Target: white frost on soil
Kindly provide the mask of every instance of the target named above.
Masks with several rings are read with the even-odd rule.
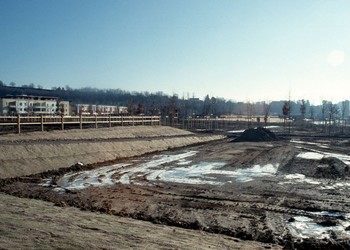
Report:
[[[325,185],[319,188],[322,190],[336,189],[339,190],[348,189],[350,187],[350,183],[343,181],[341,182],[334,183],[326,185]]]
[[[202,162],[191,166],[190,167],[176,168],[166,171],[159,170],[161,171],[151,173],[147,177],[148,180],[160,180],[164,181],[181,183],[194,184],[203,184],[220,185],[225,184],[221,181],[212,176],[222,176],[230,178],[234,178],[240,182],[245,182],[252,181],[255,177],[273,176],[277,173],[278,164],[276,165],[268,164],[264,166],[256,165],[250,168],[242,169],[238,169],[233,171],[216,169],[225,165],[225,163],[219,162]]]
[[[242,133],[246,130],[242,129],[244,130],[235,130],[227,131],[227,133]]]
[[[58,181],[58,185],[63,188],[71,190],[78,189],[82,189],[86,188],[90,186],[101,186],[113,184],[114,182],[112,177],[118,169],[127,166],[131,164],[125,164],[117,164],[92,170],[75,173],[66,174]]]
[[[238,181],[243,182],[248,182],[253,180],[257,177],[274,176],[276,175],[279,164],[274,164],[276,165],[270,164],[269,164],[262,166],[258,165],[254,165],[254,166],[250,168],[238,169],[234,171],[228,171],[226,172],[231,172],[231,174],[227,175],[234,178]]]
[[[317,160],[321,160],[324,156],[325,155],[315,152],[301,152],[303,153],[299,153],[296,157],[306,159]]]
[[[227,131],[227,133],[242,133],[246,130],[244,129],[242,130],[235,130]],[[263,128],[267,129],[271,129],[278,128],[281,126],[267,126]],[[256,129],[257,129],[257,127],[253,128]]]
[[[308,151],[309,152],[303,152],[297,155],[297,157],[306,159],[319,160],[323,158],[324,157],[333,157],[338,159],[345,163],[345,164],[350,165],[350,156],[345,154],[333,153],[326,152],[309,148],[301,147],[297,147]],[[291,142],[303,144],[314,144],[318,145],[317,143],[307,142],[298,141],[294,141],[292,140]]]
[[[304,183],[313,184],[317,185],[322,183],[320,182],[310,178],[306,178],[306,176],[302,174],[289,174],[283,177],[289,181],[283,182],[278,183],[281,184],[287,184]]]
[[[346,190],[350,188],[350,183],[345,180],[346,181],[337,180],[333,182],[330,182],[330,180],[316,179],[306,177],[305,175],[296,173],[297,174],[289,174],[284,176],[284,179],[286,179],[286,181],[282,181],[277,184],[281,184],[279,185],[291,184],[304,183],[314,185],[319,185],[316,189],[323,190],[335,189],[338,190]]]
[[[316,212],[311,214],[324,216],[330,217],[343,216],[347,220],[343,220],[337,219],[337,225],[333,226],[323,226],[315,222],[312,218],[305,216],[294,216],[295,221],[287,223],[287,227],[290,232],[294,237],[301,238],[309,238],[313,237],[318,239],[329,238],[331,237],[331,231],[334,231],[338,235],[342,235],[346,237],[350,237],[350,232],[345,230],[350,225],[349,218],[349,214],[341,213],[337,213],[324,211],[322,212]]]
[[[328,148],[330,147],[326,144],[324,144],[313,142],[309,142],[297,140],[291,140],[290,142],[299,144],[312,145],[319,146],[317,147],[324,148]]]
[[[275,176],[278,168],[279,164],[269,164],[262,166],[258,165],[248,168],[244,168],[233,170],[221,170],[220,168],[226,165],[224,162],[201,162],[193,164],[189,158],[197,154],[196,150],[174,155],[158,155],[145,162],[138,161],[138,162],[115,164],[117,165],[102,167],[97,169],[75,173],[70,173],[63,176],[58,182],[59,187],[70,190],[86,188],[92,186],[98,186],[111,185],[116,183],[129,184],[145,184],[145,180],[151,181],[157,181],[172,182],[188,184],[198,184],[221,185],[232,182],[226,178],[233,178],[240,182],[248,182],[253,180],[258,177]]]

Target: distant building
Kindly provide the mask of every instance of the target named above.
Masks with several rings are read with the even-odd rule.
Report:
[[[6,96],[1,98],[0,105],[0,115],[15,115],[19,114],[24,115],[56,115],[63,111],[64,116],[70,114],[69,102],[65,101],[61,101],[56,97],[31,96],[25,95],[19,95],[15,96]],[[62,107],[59,112],[58,107]]]
[[[66,116],[66,115],[70,115],[71,113],[71,107],[69,101],[59,101],[58,112],[58,114],[62,115],[62,114]]]
[[[128,114],[128,108],[124,106],[119,106],[118,109],[118,113],[121,114]]]
[[[122,114],[127,114],[128,112],[127,107],[122,106],[104,105],[83,104],[75,104],[74,108],[76,116],[77,115],[104,115],[115,114],[113,115]]]
[[[349,100],[345,100],[347,101],[344,101],[344,118],[347,119],[349,118],[350,109]]]

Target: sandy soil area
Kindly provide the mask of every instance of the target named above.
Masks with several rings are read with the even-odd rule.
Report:
[[[108,216],[120,216],[172,226],[196,230],[200,233],[206,232],[233,240],[232,244],[238,243],[234,239],[254,241],[248,248],[255,249],[260,248],[311,249],[349,249],[348,241],[350,237],[349,190],[350,164],[349,141],[329,138],[295,137],[277,141],[259,142],[232,142],[229,138],[144,155],[140,157],[119,158],[107,162],[94,164],[76,164],[69,168],[64,168],[27,176],[0,180],[0,190],[5,193],[27,198],[33,198],[49,201],[66,210],[68,205],[84,210],[104,213]],[[171,140],[190,138],[181,134]],[[228,245],[228,248],[240,248],[235,245]],[[140,143],[137,139],[132,143]]]
[[[48,132],[37,132],[21,134],[2,135],[0,138],[0,178],[4,178],[27,175],[41,172],[53,169],[64,168],[68,167],[79,162],[86,164],[109,161],[121,158],[137,156],[152,152],[165,150],[222,138],[220,135],[206,136],[200,136],[184,130],[161,126],[136,126],[134,127],[117,127],[96,129],[56,131]]]
[[[0,193],[0,209],[1,213],[0,228],[0,248],[3,249],[150,249],[219,249],[280,249],[280,247],[251,241],[243,241],[239,239],[220,235],[212,234],[201,231],[184,229],[177,227],[171,227],[148,222],[93,212],[84,211],[71,207],[62,207],[54,206],[52,203],[31,199],[18,198]]]

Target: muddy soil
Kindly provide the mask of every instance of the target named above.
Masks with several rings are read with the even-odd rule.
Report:
[[[350,185],[347,173],[350,159],[346,145],[329,140],[318,141],[310,139],[306,141],[294,138],[292,141],[288,140],[263,142],[243,142],[231,143],[228,139],[139,157],[107,162],[103,164],[77,165],[67,168],[24,177],[0,180],[0,188],[3,192],[21,197],[35,198],[53,202],[59,206],[73,206],[86,210],[95,211],[168,225],[199,230],[259,242],[277,244],[287,249],[349,249],[350,227],[350,214],[348,214],[350,202]]]

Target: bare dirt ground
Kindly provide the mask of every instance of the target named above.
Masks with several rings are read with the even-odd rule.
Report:
[[[177,227],[173,227],[100,213],[84,211],[71,207],[61,207],[55,206],[51,203],[32,199],[19,198],[3,194],[0,194],[0,209],[1,213],[0,228],[0,248],[3,249],[151,249],[219,249],[279,249],[279,247],[252,241],[243,241],[239,239],[226,236],[207,233],[202,231],[185,229]]]
[[[65,168],[70,166],[79,162],[86,164],[108,161],[123,158],[137,156],[156,151],[161,151],[192,144],[215,140],[222,138],[220,135],[204,136],[199,135],[183,130],[162,126],[137,126],[133,127],[118,127],[94,129],[56,131],[46,132],[35,132],[29,133],[4,135],[0,136],[0,178],[4,178],[27,175],[31,174],[38,173],[52,169]]]
[[[95,212],[102,212],[114,220],[120,216],[172,226],[176,226],[176,231],[181,228],[194,229],[199,235],[193,237],[191,248],[196,248],[196,237],[202,238],[206,231],[221,241],[226,240],[224,247],[235,249],[283,248],[288,249],[349,249],[350,228],[349,197],[350,186],[349,182],[350,170],[349,141],[329,138],[299,138],[295,136],[278,141],[258,142],[233,142],[229,139],[164,151],[137,157],[121,158],[107,162],[95,164],[76,164],[72,167],[45,172],[29,176],[1,179],[0,188],[2,192],[20,197],[33,198],[50,201],[64,211],[72,210],[69,206]],[[157,248],[163,248],[163,238],[156,236],[159,244]],[[186,249],[187,245],[180,244],[168,247]],[[209,247],[204,243],[197,248]],[[2,195],[6,202],[9,196]],[[39,203],[45,206],[51,206],[46,203]],[[100,249],[100,245],[93,245]]]

